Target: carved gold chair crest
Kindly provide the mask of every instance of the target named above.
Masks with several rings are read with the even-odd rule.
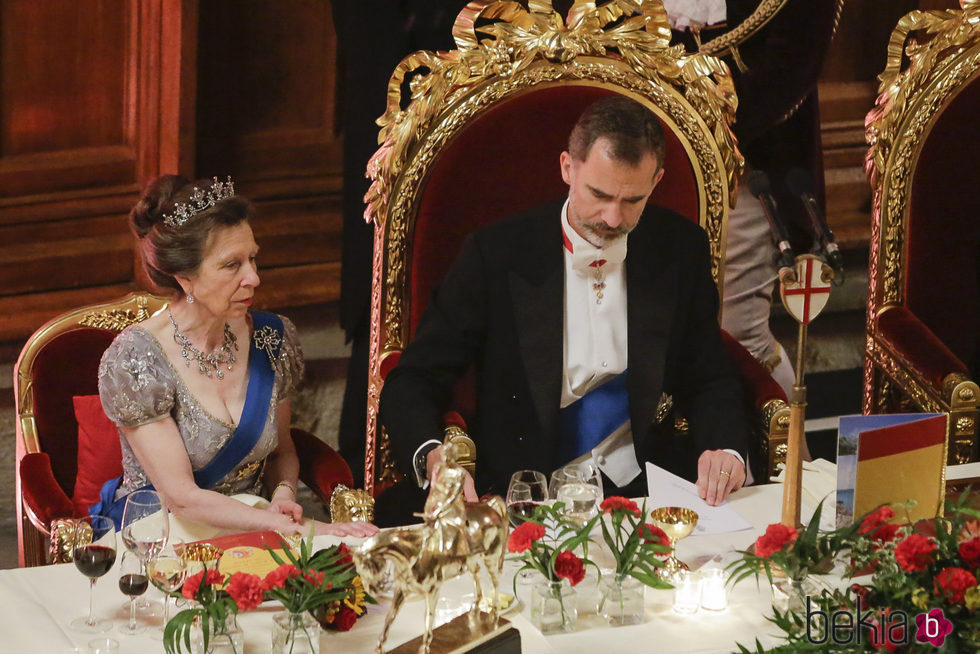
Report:
[[[870,257],[864,396],[864,413],[908,410],[946,413],[949,417],[949,463],[961,463],[977,459],[978,385],[969,376],[970,361],[976,366],[980,317],[980,276],[977,269],[980,244],[980,222],[976,218],[975,190],[980,186],[980,170],[974,155],[980,143],[980,125],[976,119],[980,104],[980,1],[961,0],[961,10],[911,12],[900,20],[891,37],[876,107],[868,114],[865,131],[870,147],[865,165],[873,190],[872,240]]]
[[[458,49],[448,52],[415,52],[400,63],[389,80],[387,112],[378,120],[380,148],[369,163],[366,219],[375,225],[365,484],[375,495],[398,478],[386,435],[377,422],[378,400],[384,378],[409,340],[431,290],[443,275],[466,234],[481,225],[567,194],[557,163],[575,119],[587,105],[605,95],[622,93],[646,105],[661,120],[668,138],[665,177],[650,200],[696,220],[710,236],[713,273],[721,288],[727,215],[743,162],[730,128],[736,105],[728,67],[716,58],[702,54],[686,55],[681,46],[672,47],[666,12],[659,0],[614,0],[603,3],[576,1],[564,17],[546,0],[526,2],[480,0],[469,3],[459,15],[452,30]],[[467,416],[467,392],[456,389],[460,412]]]

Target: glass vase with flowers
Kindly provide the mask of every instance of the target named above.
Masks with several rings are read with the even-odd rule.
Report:
[[[643,522],[647,514],[645,501],[642,509],[632,500],[619,496],[611,496],[600,504],[601,517],[600,524],[604,541],[615,561],[615,569],[601,577],[602,597],[598,610],[612,626],[641,623],[644,617],[644,590],[646,586],[664,590],[673,586],[661,578],[657,570],[665,565],[660,559],[671,551],[667,534],[654,524]]]
[[[272,638],[272,653],[277,654],[318,654],[321,626],[315,615],[318,610],[336,603],[350,603],[351,589],[358,588],[359,580],[350,554],[345,545],[332,546],[313,553],[310,539],[300,542],[298,556],[284,545],[282,552],[269,549],[270,555],[279,566],[264,577],[263,584],[267,598],[279,601],[285,610],[275,615]],[[363,592],[358,596],[355,590],[354,618],[363,613],[363,601],[375,602]]]
[[[552,505],[537,505],[531,518],[514,529],[509,536],[508,550],[516,556],[510,558],[522,564],[520,571],[535,570],[543,577],[532,587],[531,606],[532,621],[544,633],[550,633],[574,630],[578,621],[574,587],[585,578],[585,565],[596,565],[587,558],[587,547],[590,533],[599,517],[592,518],[582,526],[565,516],[563,502],[557,502]],[[575,554],[576,549],[582,549],[582,557]],[[517,592],[515,575],[515,597]]]

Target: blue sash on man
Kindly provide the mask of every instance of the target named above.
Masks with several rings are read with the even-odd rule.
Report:
[[[560,410],[559,416],[560,440],[557,465],[564,465],[590,451],[629,420],[629,404],[626,384],[627,370],[601,385],[591,390],[575,402]]]
[[[257,444],[263,433],[268,414],[275,379],[275,364],[283,339],[283,322],[275,313],[252,311],[254,333],[249,352],[249,382],[247,387],[245,403],[239,425],[229,439],[206,465],[193,473],[196,484],[203,489],[211,489],[240,464]],[[100,501],[89,509],[89,514],[107,516],[113,520],[117,530],[121,528],[123,511],[127,494],[115,500],[115,494],[123,478],[120,476],[106,481],[100,492]],[[152,484],[148,484],[137,490],[153,489]]]

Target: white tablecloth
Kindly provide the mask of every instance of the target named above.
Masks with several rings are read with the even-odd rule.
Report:
[[[646,590],[646,624],[612,628],[594,615],[582,615],[575,633],[544,636],[530,623],[526,598],[519,610],[507,616],[521,632],[524,654],[632,651],[641,643],[656,644],[659,651],[700,653],[737,651],[736,642],[751,645],[757,637],[765,644],[775,644],[775,627],[764,618],[770,612],[771,592],[764,578],[761,586],[747,579],[729,593],[729,609],[716,615],[702,611],[692,616],[678,616],[671,611],[672,591]],[[0,650],[7,652],[32,652],[60,654],[85,645],[96,636],[75,633],[66,626],[73,618],[87,614],[89,581],[69,564],[0,571]],[[774,485],[743,488],[730,499],[732,506],[754,526],[752,530],[712,536],[689,537],[679,543],[678,556],[694,569],[718,554],[731,556],[734,549],[745,549],[769,523],[779,521],[782,486]],[[115,626],[108,635],[120,642],[120,654],[153,654],[163,651],[161,632],[148,631],[134,637],[119,633],[118,628],[129,616],[117,586],[118,573],[114,568],[95,585],[95,610],[97,617],[113,619]],[[372,652],[389,606],[384,602],[372,607],[348,633],[324,632],[321,643],[322,652]],[[246,652],[257,654],[270,650],[272,615],[282,607],[268,602],[255,611],[241,614],[238,619],[246,638]],[[418,600],[406,602],[393,626],[386,646],[393,647],[421,634],[424,602]],[[472,581],[463,576],[444,585],[443,594],[450,604],[463,594],[472,592]],[[515,566],[506,564],[504,590],[509,590]],[[319,549],[337,540],[322,536],[314,542]],[[163,595],[151,587],[146,596],[155,600]],[[529,592],[529,586],[518,586],[519,597]],[[658,506],[654,501],[648,501],[648,509]],[[804,506],[804,518],[813,510]]]

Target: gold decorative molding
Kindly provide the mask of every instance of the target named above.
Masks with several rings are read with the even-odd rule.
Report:
[[[869,270],[864,406],[866,412],[892,411],[906,402],[921,411],[948,413],[949,417],[948,462],[973,461],[976,437],[977,385],[959,374],[948,375],[939,388],[916,373],[916,368],[879,335],[878,318],[887,307],[903,305],[906,281],[907,235],[913,181],[922,147],[940,116],[958,94],[980,73],[980,0],[961,0],[959,10],[913,11],[900,19],[890,38],[885,69],[880,76],[879,94],[874,108],[866,117],[866,139],[870,146],[864,166],[873,190],[871,248]]]
[[[670,46],[671,30],[661,0],[576,0],[564,18],[554,9],[550,0],[529,0],[525,5],[507,0],[473,0],[461,11],[452,30],[458,49],[448,52],[417,51],[401,61],[389,80],[386,112],[378,119],[380,147],[366,167],[371,184],[365,198],[365,219],[375,224],[368,396],[368,446],[365,461],[365,485],[372,491],[379,467],[377,446],[385,444],[377,423],[381,356],[402,350],[408,338],[408,245],[412,237],[420,192],[440,152],[480,114],[501,102],[538,88],[567,84],[601,87],[631,96],[655,112],[678,137],[691,160],[699,194],[700,222],[710,236],[712,267],[716,281],[721,284],[726,208],[734,203],[738,177],[744,162],[730,127],[737,107],[729,69],[721,60],[702,53],[686,55],[681,46]]]
[[[902,263],[907,245],[905,235],[912,180],[921,146],[936,119],[980,66],[980,4],[977,0],[961,0],[962,10],[914,11],[900,19],[889,41],[886,67],[880,76],[879,95],[875,107],[866,117],[866,139],[870,147],[866,159],[865,168],[873,190],[872,250],[869,289],[869,317],[885,305],[902,303],[905,278]]]

